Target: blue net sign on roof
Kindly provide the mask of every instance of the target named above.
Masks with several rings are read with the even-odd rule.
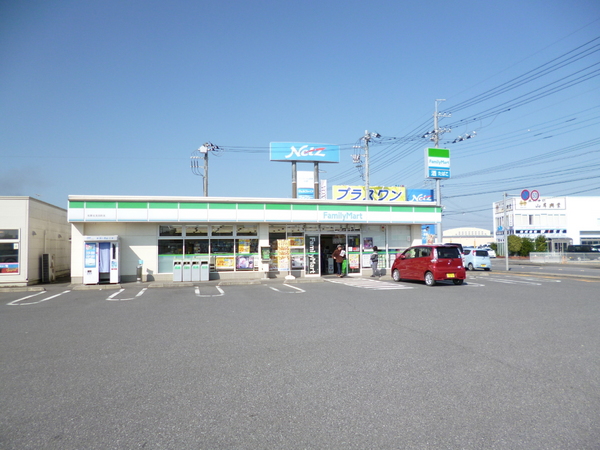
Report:
[[[340,157],[340,150],[339,145],[308,143],[285,142],[272,142],[270,145],[270,161],[309,162],[334,163],[339,163]]]

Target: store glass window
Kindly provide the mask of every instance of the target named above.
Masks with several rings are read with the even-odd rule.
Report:
[[[163,225],[159,226],[159,236],[182,236],[182,226],[178,225]]]
[[[19,229],[0,229],[0,274],[10,274],[14,275],[19,274],[20,269],[19,256]]]
[[[304,226],[302,225],[288,225],[287,228],[287,233],[288,237],[295,236],[304,236]]]
[[[236,239],[236,247],[237,251],[236,260],[236,270],[257,270],[260,262],[258,251],[258,239],[242,239]]]
[[[233,225],[213,225],[212,228],[212,236],[233,236]]]
[[[19,243],[6,243],[0,241],[0,274],[19,274]]]
[[[217,271],[223,271],[234,270],[235,266],[234,239],[211,239],[210,243],[211,251],[211,263]]]
[[[184,244],[184,248],[186,257],[189,257],[197,255],[209,255],[209,239],[187,239]]]
[[[186,236],[208,236],[208,225],[195,225],[193,226],[187,226],[185,227],[186,231]]]
[[[257,225],[238,225],[237,228],[236,232],[237,236],[257,236],[258,232],[258,228]]]
[[[182,258],[183,256],[184,241],[180,239],[162,239],[158,241],[158,269],[159,273],[168,273],[172,272],[173,266],[173,260]]]
[[[18,240],[19,238],[19,230],[17,229],[0,229],[0,240]]]

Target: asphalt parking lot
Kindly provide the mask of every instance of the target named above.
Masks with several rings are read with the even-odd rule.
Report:
[[[465,285],[442,284],[431,288],[417,282],[400,282],[354,277],[309,283],[273,282],[249,285],[204,285],[169,287],[129,284],[113,289],[74,290],[67,284],[49,286],[45,291],[0,292],[0,318],[2,395],[0,399],[0,449],[242,448],[402,448],[591,449],[600,447],[600,376],[599,278],[488,272],[471,272]]]

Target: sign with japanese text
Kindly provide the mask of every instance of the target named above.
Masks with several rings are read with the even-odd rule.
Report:
[[[406,201],[406,188],[397,186],[387,187],[374,187],[369,187],[369,200],[385,202],[397,202]],[[367,200],[365,193],[365,186],[345,186],[332,186],[332,196],[334,200],[347,201],[362,201]]]
[[[444,178],[450,178],[450,150],[446,149],[428,148],[425,151],[425,174],[426,178],[435,178],[439,179]]]

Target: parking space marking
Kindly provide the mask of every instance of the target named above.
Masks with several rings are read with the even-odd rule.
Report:
[[[147,289],[148,288],[143,288],[135,297],[131,298],[114,298],[126,289],[121,289],[118,291],[109,296],[106,300],[109,301],[126,301],[133,300],[140,297],[140,296],[144,294]]]
[[[532,281],[522,280],[511,279],[501,278],[495,278],[497,277],[491,278],[491,276],[488,280],[488,281],[507,284],[511,284],[532,285],[540,286],[543,284]]]
[[[472,287],[485,287],[485,285],[480,283],[477,283],[465,280],[465,281],[463,284],[463,286]]]
[[[224,291],[218,286],[215,286],[216,288],[219,292],[219,294],[200,294],[200,287],[196,286],[195,288],[195,292],[196,296],[201,297],[217,297],[222,296],[224,295]]]
[[[285,284],[282,285],[296,290],[296,292],[290,291],[291,292],[286,292],[272,286],[267,286],[271,289],[278,292],[286,294],[292,294],[305,293],[306,291],[298,287],[283,283]]]
[[[53,295],[49,297],[44,298],[34,302],[20,303],[24,300],[34,297],[47,292],[44,291],[15,300],[7,304],[7,305],[14,306],[21,306],[37,304],[60,296],[66,293],[70,292],[70,290],[67,290],[62,292],[58,294]]]
[[[366,289],[373,290],[393,290],[410,289],[414,289],[414,287],[396,283],[397,282],[391,282],[361,278],[344,278],[339,280],[325,279],[325,281],[341,284],[353,287]]]

